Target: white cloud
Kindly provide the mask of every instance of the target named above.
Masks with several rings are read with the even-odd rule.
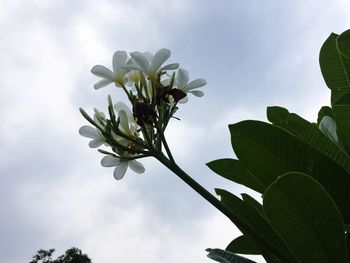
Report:
[[[197,159],[197,155],[201,154],[197,150],[199,146],[203,144],[205,139],[205,132],[203,127],[192,125],[185,121],[178,121],[174,120],[169,123],[166,132],[166,136],[170,147],[176,160],[180,161],[179,162],[187,164],[192,163]]]

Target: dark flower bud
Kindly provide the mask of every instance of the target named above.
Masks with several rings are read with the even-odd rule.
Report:
[[[143,126],[144,123],[148,124],[152,124],[154,121],[156,117],[156,113],[153,107],[150,105],[140,101],[136,101],[133,107],[133,115],[136,120],[138,125]]]
[[[170,95],[174,98],[175,102],[177,102],[187,96],[187,94],[181,90],[176,88],[174,88],[168,91],[169,96]]]

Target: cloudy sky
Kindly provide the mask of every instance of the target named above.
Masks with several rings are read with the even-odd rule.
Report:
[[[123,180],[118,182],[113,179],[113,169],[100,167],[100,154],[88,147],[86,139],[78,135],[78,128],[86,123],[77,110],[81,106],[89,112],[95,107],[106,111],[106,97],[110,93],[115,101],[125,101],[124,95],[112,85],[96,92],[92,86],[97,80],[89,71],[94,64],[111,65],[111,58],[114,51],[118,50],[155,52],[164,46],[172,51],[171,62],[178,62],[190,72],[190,78],[205,78],[209,84],[204,88],[205,96],[200,99],[194,97],[177,112],[182,121],[173,121],[167,134],[177,162],[211,192],[216,187],[226,188],[237,194],[247,190],[214,175],[204,166],[207,161],[224,157],[235,157],[231,149],[227,124],[249,118],[265,120],[265,108],[270,105],[281,105],[311,120],[315,120],[319,106],[329,104],[329,92],[322,79],[318,64],[318,54],[321,44],[332,31],[339,33],[349,28],[350,18],[350,3],[346,0],[274,1],[248,0],[167,0],[74,0],[0,0],[0,48],[2,52],[0,63],[0,144],[0,262],[13,263],[28,262],[38,249],[57,248],[57,256],[74,245],[90,256],[94,263],[137,262],[151,263],[158,262],[213,262],[206,258],[205,247],[225,247],[238,233],[228,220],[202,199],[174,175],[154,160],[144,160],[146,174],[138,175],[128,172]]]

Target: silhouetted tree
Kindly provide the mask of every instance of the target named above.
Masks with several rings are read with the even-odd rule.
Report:
[[[52,257],[53,252],[54,253],[55,249],[43,250],[39,250],[33,257],[32,261],[28,262],[31,263],[91,263],[91,259],[86,254],[82,254],[82,252],[79,248],[72,247],[66,251],[64,255],[59,256],[57,259],[53,260]]]

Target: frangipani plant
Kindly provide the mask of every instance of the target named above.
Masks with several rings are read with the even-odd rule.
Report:
[[[262,255],[267,262],[286,263],[334,262],[349,263],[350,240],[349,236],[350,226],[350,31],[346,31],[340,35],[331,34],[322,47],[320,54],[320,62],[321,70],[327,85],[332,90],[331,107],[325,105],[319,112],[317,123],[311,123],[297,115],[281,107],[268,107],[267,116],[271,124],[259,121],[249,120],[229,125],[232,146],[238,159],[221,159],[210,162],[206,165],[217,174],[236,183],[244,185],[262,194],[262,200],[256,200],[247,194],[243,194],[239,197],[223,189],[214,189],[220,199],[214,196],[180,168],[173,157],[164,133],[181,102],[186,102],[189,94],[200,97],[205,94],[199,89],[207,83],[204,79],[189,81],[189,73],[176,63],[162,66],[170,56],[170,50],[160,49],[156,54],[132,52],[129,57],[125,51],[117,51],[113,57],[113,71],[101,65],[94,66],[91,72],[102,79],[94,85],[98,89],[113,83],[125,93],[130,102],[130,106],[120,103],[113,104],[111,97],[108,97],[108,115],[96,110],[92,118],[81,108],[81,114],[94,126],[84,126],[79,129],[81,135],[92,139],[88,146],[95,148],[104,155],[100,164],[106,167],[114,167],[114,177],[119,180],[123,178],[128,168],[137,173],[142,173],[146,170],[138,160],[147,157],[154,157],[171,170],[193,189],[231,220],[243,234],[232,241],[225,250],[217,249],[207,249],[209,258],[223,263],[238,262],[254,262],[238,254]]]

